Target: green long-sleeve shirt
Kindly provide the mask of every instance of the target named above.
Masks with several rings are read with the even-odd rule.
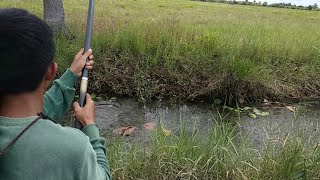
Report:
[[[105,140],[99,136],[98,128],[94,125],[86,126],[82,131],[72,128],[64,127],[49,120],[41,119],[22,135],[18,141],[9,150],[3,157],[0,157],[0,180],[45,180],[64,180],[75,179],[80,180],[84,179],[89,180],[111,179],[109,172],[109,166],[106,157]],[[44,113],[52,119],[59,122],[61,118],[69,108],[74,97],[75,90],[73,87],[78,78],[68,69],[60,79],[55,80],[53,85],[46,93],[44,97]],[[3,149],[20,132],[37,117],[16,118],[0,117],[0,149]]]

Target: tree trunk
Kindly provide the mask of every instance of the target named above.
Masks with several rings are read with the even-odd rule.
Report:
[[[65,25],[65,15],[64,11],[63,2],[62,0],[43,0],[44,10],[44,21],[52,28],[53,32],[57,33],[58,32],[62,32],[64,33],[68,31]]]

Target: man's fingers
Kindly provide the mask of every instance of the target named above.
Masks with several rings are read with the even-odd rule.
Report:
[[[91,66],[95,63],[93,62],[95,61],[91,60],[87,62],[86,65],[87,66]]]
[[[78,102],[74,102],[73,105],[75,111],[77,111],[77,109],[81,108]]]
[[[84,51],[84,48],[80,48],[82,49],[75,55],[75,59],[79,59],[82,55]]]
[[[89,56],[89,60],[94,60],[94,56],[92,54]]]
[[[86,66],[85,68],[88,70],[92,70],[93,67],[91,66]]]
[[[86,103],[89,104],[94,103],[90,95],[87,93],[86,96]]]
[[[91,55],[92,53],[92,49],[89,49],[89,50],[85,52],[85,53],[81,56],[85,59]]]

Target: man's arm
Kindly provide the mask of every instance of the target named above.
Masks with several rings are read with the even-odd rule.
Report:
[[[93,57],[91,49],[83,54],[83,48],[77,54],[74,59],[69,69],[67,69],[65,73],[58,79],[53,82],[53,86],[45,93],[43,101],[43,113],[53,120],[59,122],[65,114],[69,109],[74,98],[75,90],[74,86],[81,74],[82,68],[85,66],[86,69],[92,69],[93,61]],[[89,57],[90,61],[86,63],[86,59]]]
[[[84,134],[88,136],[90,143],[88,143],[85,151],[83,155],[80,163],[76,170],[75,177],[77,179],[90,179],[103,180],[101,179],[107,180],[111,179],[111,177],[108,162],[106,158],[106,153],[105,142],[104,138],[100,137],[98,128],[95,124],[95,106],[93,101],[87,93],[86,100],[86,105],[82,108],[80,107],[78,102],[73,103],[74,109],[77,119],[81,122],[84,127],[82,131]]]
[[[79,163],[79,165],[76,169],[75,175],[74,179],[85,180],[91,179],[98,180],[110,180],[111,178],[108,161],[107,162],[106,156],[105,139],[99,136],[99,132],[97,127],[93,124],[87,126],[82,130],[84,134],[86,134],[89,138],[90,143],[88,142],[86,146],[85,150]]]
[[[69,109],[74,98],[75,93],[75,89],[74,86],[78,79],[78,75],[77,77],[70,69],[67,69],[65,73],[58,79],[53,82],[53,86],[45,93],[43,101],[43,113],[51,119],[56,121],[59,122],[59,121],[65,114]]]

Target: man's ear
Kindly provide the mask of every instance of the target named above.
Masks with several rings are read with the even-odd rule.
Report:
[[[50,81],[54,79],[56,74],[58,70],[58,67],[57,62],[56,64],[55,62],[51,64],[48,68],[47,72],[45,76],[45,80]]]

